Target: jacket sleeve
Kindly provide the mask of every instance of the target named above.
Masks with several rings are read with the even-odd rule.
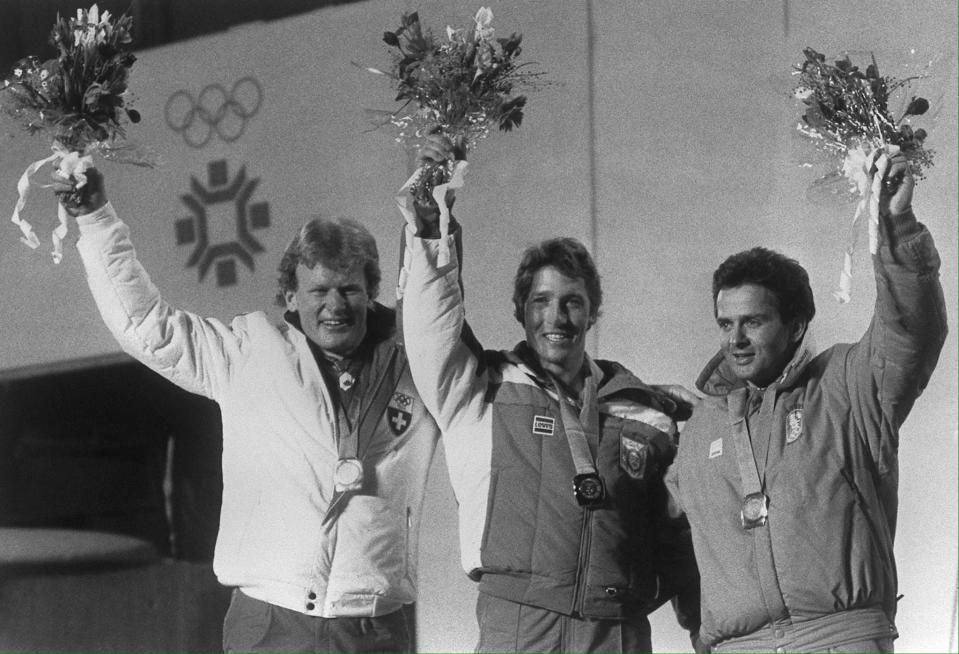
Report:
[[[415,234],[410,226],[405,226],[403,267],[400,273],[398,296],[402,299],[403,337],[414,382],[426,407],[433,415],[446,437],[473,429],[483,419],[488,378],[483,353],[466,323],[462,288],[459,276],[460,252],[457,246],[458,230],[449,236],[450,263],[442,267],[437,265],[438,240],[423,238]]]
[[[670,600],[679,625],[690,632],[691,638],[695,644],[700,624],[700,577],[694,553],[691,531],[687,520],[678,503],[678,481],[674,461],[665,472],[662,484],[652,489],[650,496],[656,533],[655,564],[660,586],[658,596],[661,601]]]
[[[141,362],[186,390],[215,399],[226,383],[231,357],[238,352],[238,338],[225,324],[213,319],[205,319],[167,304],[138,260],[130,238],[128,226],[119,219],[112,205],[108,203],[98,210],[77,219],[80,235],[77,245],[87,276],[87,280],[103,320],[123,350]]]
[[[931,235],[910,212],[892,221],[885,218],[881,243],[873,259],[877,291],[874,315],[868,329],[860,341],[849,350],[846,359],[846,373],[852,405],[862,421],[861,426],[874,457],[882,469],[883,452],[898,448],[898,430],[908,415],[915,401],[927,384],[936,365],[947,331],[943,293],[939,278],[940,259]]]

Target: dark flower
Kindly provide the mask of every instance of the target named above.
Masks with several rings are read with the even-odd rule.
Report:
[[[924,98],[913,96],[910,103],[905,111],[904,116],[910,116],[908,115],[918,116],[927,112],[929,108],[929,102]]]
[[[387,45],[395,47],[399,47],[400,44],[399,39],[396,33],[391,31],[386,31],[383,35],[383,40]]]

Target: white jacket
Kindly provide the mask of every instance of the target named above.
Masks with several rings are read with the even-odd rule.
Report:
[[[338,457],[332,401],[304,334],[289,324],[275,325],[263,311],[237,316],[229,325],[174,308],[165,302],[136,258],[127,227],[109,205],[78,219],[81,236],[77,244],[88,276],[88,282],[105,323],[126,352],[181,387],[219,402],[223,426],[223,500],[213,568],[222,585],[236,586],[255,598],[303,613],[323,617],[384,615],[415,599],[417,533],[428,470],[439,433],[415,391],[408,370],[404,370],[365,456],[370,491],[352,496],[337,519],[325,526],[321,524],[333,493],[333,470]],[[392,337],[376,346],[372,367],[377,377],[396,342]],[[398,413],[402,416],[391,428],[387,418]]]

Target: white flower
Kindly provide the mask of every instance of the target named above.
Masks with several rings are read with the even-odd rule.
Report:
[[[14,74],[16,78],[22,77],[24,72],[22,68],[15,68],[14,70]]]
[[[486,7],[482,7],[478,10],[474,19],[477,25],[477,28],[484,28],[489,27],[493,17],[493,14],[490,8]]]
[[[475,30],[477,41],[486,41],[492,38],[494,31],[490,25],[493,18],[493,13],[489,7],[482,7],[478,10],[474,19],[476,26]]]
[[[83,45],[85,46],[93,44],[99,41],[105,34],[106,30],[109,26],[109,22],[111,15],[109,11],[104,11],[101,16],[98,7],[95,3],[87,12],[82,9],[78,9],[74,32],[74,45],[79,46]]]
[[[47,69],[43,69],[40,73],[40,79],[42,80],[46,80],[49,76],[49,72]]]

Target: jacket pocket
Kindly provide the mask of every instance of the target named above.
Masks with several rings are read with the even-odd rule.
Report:
[[[223,648],[225,652],[249,652],[266,643],[267,637],[272,620],[272,608],[270,604],[247,596],[238,589],[234,589],[229,607],[224,619],[223,634]]]

